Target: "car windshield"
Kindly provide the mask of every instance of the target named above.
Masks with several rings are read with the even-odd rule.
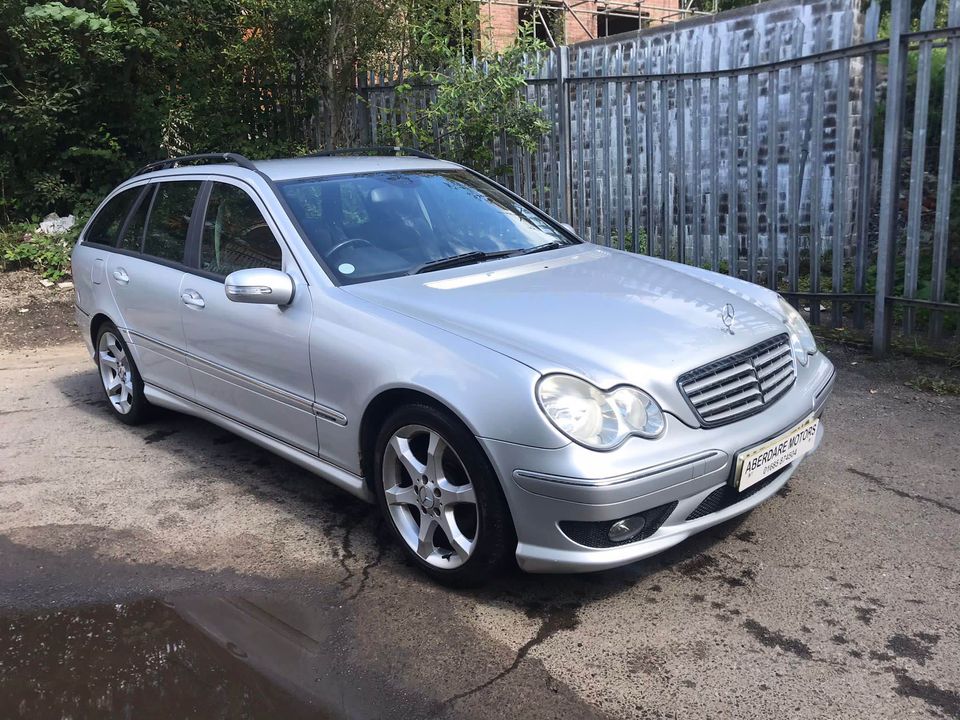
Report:
[[[465,170],[445,172],[429,171],[386,172],[294,180],[280,184],[280,190],[310,242],[342,283],[349,284],[439,269],[580,242],[487,181]]]

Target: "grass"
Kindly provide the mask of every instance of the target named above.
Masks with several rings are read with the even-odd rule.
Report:
[[[941,378],[937,378],[924,375],[920,375],[915,378],[906,382],[905,385],[919,391],[930,392],[939,396],[955,395],[960,395],[960,382]]]

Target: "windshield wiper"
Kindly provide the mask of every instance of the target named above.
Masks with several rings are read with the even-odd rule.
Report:
[[[525,255],[558,249],[567,245],[568,243],[557,241],[551,241],[546,243],[522,250],[517,254]]]
[[[420,273],[472,264],[516,254],[517,250],[504,250],[495,252],[473,251],[448,257],[428,261],[412,269],[408,274],[412,275]]]

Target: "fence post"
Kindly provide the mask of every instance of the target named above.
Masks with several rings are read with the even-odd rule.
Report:
[[[371,125],[369,98],[369,93],[368,74],[365,72],[357,76],[357,100],[356,104],[357,116],[357,127],[359,136],[359,145],[374,145],[374,140]]]
[[[933,236],[933,271],[931,299],[936,302],[943,302],[946,286],[948,255],[948,244],[950,240],[949,220],[953,182],[953,168],[957,135],[958,92],[960,92],[960,38],[954,37],[948,43],[943,97],[935,222]],[[949,7],[947,23],[948,27],[960,27],[960,0],[953,0]],[[942,312],[933,311],[930,318],[930,337],[939,338],[942,332]]]
[[[873,351],[875,356],[882,357],[888,351],[892,322],[892,317],[888,307],[887,296],[891,293],[894,279],[895,256],[899,205],[899,184],[906,76],[906,45],[900,36],[909,29],[910,2],[893,2],[891,8],[889,49],[888,82],[884,127],[883,162],[880,192],[880,209],[874,322]]]
[[[559,220],[563,222],[572,223],[572,189],[570,167],[571,162],[570,111],[566,82],[568,77],[568,47],[564,45],[556,48],[558,55],[556,83],[557,110],[559,115],[558,141],[559,169],[559,191],[560,205]]]
[[[854,284],[854,293],[863,294],[866,286],[867,266],[869,252],[868,243],[873,181],[871,177],[873,166],[874,111],[877,93],[875,80],[877,62],[875,53],[864,57],[861,114],[861,128],[859,152],[859,169],[856,205],[854,238],[856,246]],[[873,1],[866,12],[864,42],[876,41],[879,28],[880,8],[878,0]],[[859,301],[854,304],[854,326],[858,329],[864,329],[864,303]]]

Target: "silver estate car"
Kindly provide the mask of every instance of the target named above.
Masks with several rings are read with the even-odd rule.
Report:
[[[73,253],[77,322],[96,364],[110,408],[122,423],[141,423],[154,405],[198,416],[255,442],[380,508],[404,552],[434,578],[454,584],[479,584],[512,556],[528,572],[598,571],[645,558],[764,502],[781,488],[823,437],[822,414],[835,374],[798,312],[774,292],[727,276],[591,244],[509,191],[463,166],[400,149],[395,153],[336,152],[306,158],[252,162],[236,154],[190,157],[150,164],[114,190],[91,217]]]

